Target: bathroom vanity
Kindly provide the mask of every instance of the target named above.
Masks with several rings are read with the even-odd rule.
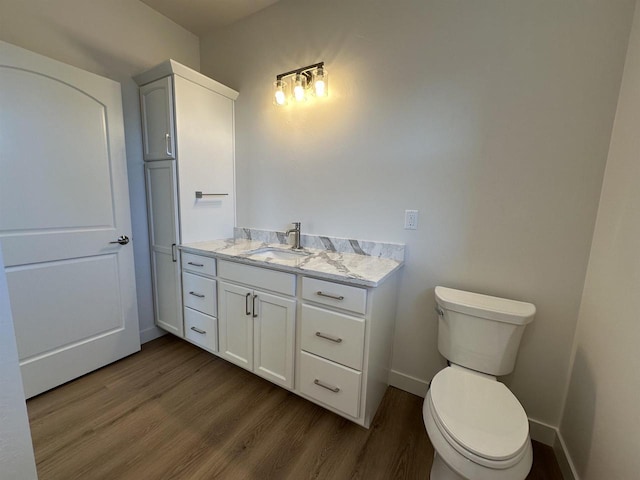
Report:
[[[206,350],[368,428],[387,387],[391,358],[396,304],[397,272],[403,264],[403,245],[372,244],[368,246],[376,256],[366,253],[358,246],[359,254],[306,247],[301,253],[292,252],[273,231],[271,241],[238,238],[181,245],[182,274],[185,339]],[[380,256],[383,250],[392,251],[391,258]]]

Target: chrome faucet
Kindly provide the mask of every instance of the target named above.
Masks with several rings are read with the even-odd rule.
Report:
[[[293,250],[302,250],[301,241],[301,223],[299,222],[293,222],[294,228],[286,231],[284,235],[288,237],[291,233],[294,233],[294,244],[292,247]]]

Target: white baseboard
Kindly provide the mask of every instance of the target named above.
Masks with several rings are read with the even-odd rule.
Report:
[[[554,447],[558,434],[556,427],[551,426],[542,422],[529,418],[529,423],[530,437],[534,440],[548,446]]]
[[[166,334],[167,332],[155,326],[153,326],[140,331],[140,340],[141,344],[143,344],[160,337]]]
[[[565,480],[579,480],[577,473],[568,453],[565,443],[557,428],[536,420],[529,419],[530,435],[532,439],[553,448],[554,452],[562,473]],[[421,397],[425,397],[430,382],[403,373],[392,369],[389,374],[389,384],[395,387]]]
[[[390,385],[413,394],[425,398],[428,389],[429,382],[417,378],[391,369],[388,380]]]
[[[579,480],[579,476],[568,452],[568,450],[562,436],[558,430],[553,447],[555,455],[564,479],[567,480]]]

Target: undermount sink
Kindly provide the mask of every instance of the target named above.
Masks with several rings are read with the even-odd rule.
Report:
[[[275,247],[264,247],[248,252],[248,254],[253,258],[267,259],[269,258],[273,259],[288,260],[301,259],[311,254],[308,252],[296,250],[279,248]]]

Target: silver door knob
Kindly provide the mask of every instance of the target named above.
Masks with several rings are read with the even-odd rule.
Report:
[[[118,237],[116,241],[110,242],[108,243],[112,244],[116,244],[125,245],[129,243],[129,237],[125,235],[122,235]]]

